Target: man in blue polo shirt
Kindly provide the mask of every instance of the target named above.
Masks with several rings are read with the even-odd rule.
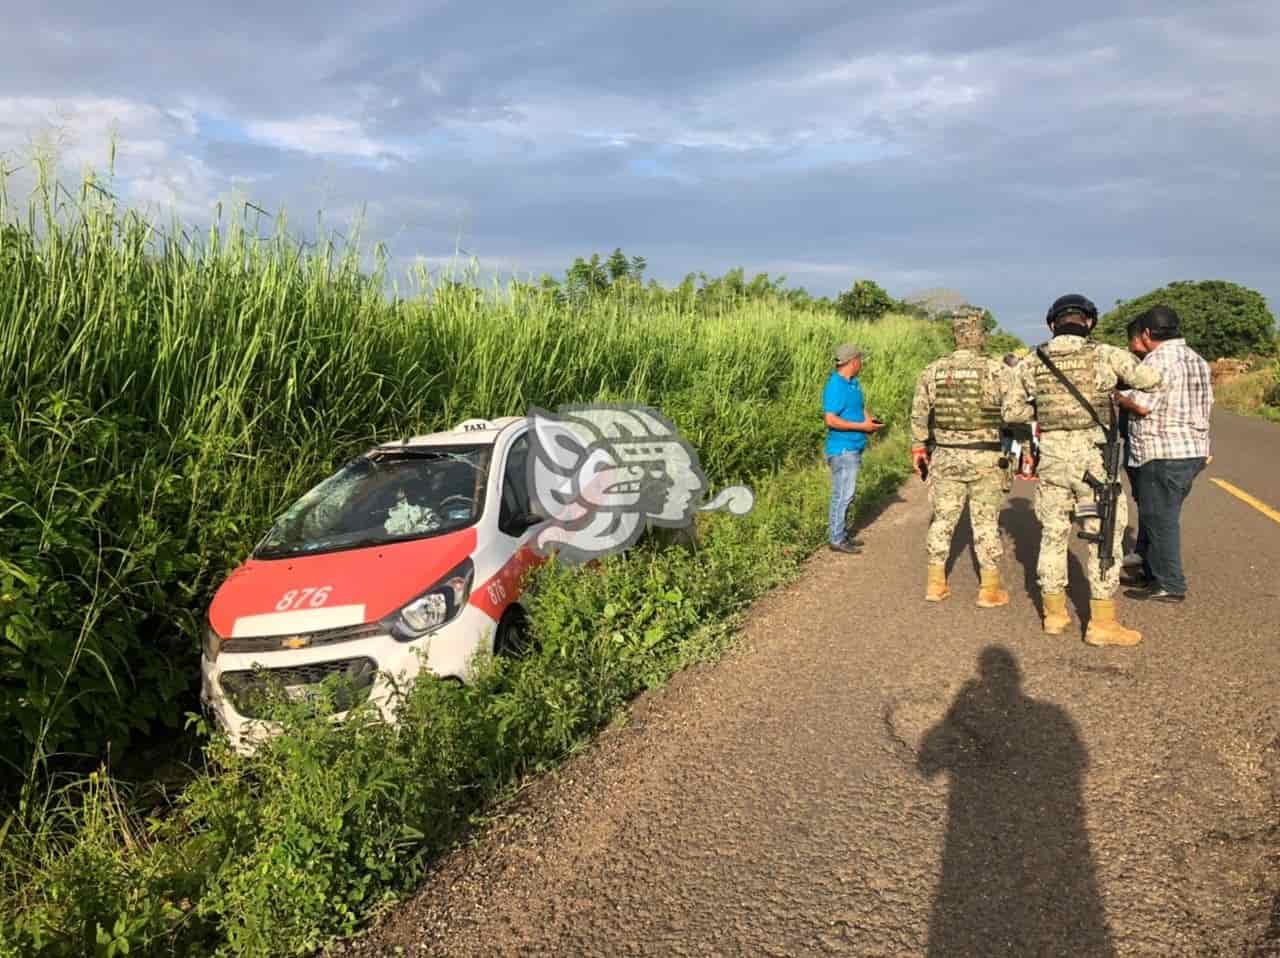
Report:
[[[829,509],[828,530],[830,547],[833,551],[856,554],[860,549],[848,539],[846,527],[847,510],[854,497],[862,454],[871,435],[884,425],[871,417],[865,406],[862,390],[857,378],[862,368],[862,352],[855,344],[843,344],[836,349],[835,367],[824,388],[823,409],[827,432],[825,454],[832,473],[832,495]]]

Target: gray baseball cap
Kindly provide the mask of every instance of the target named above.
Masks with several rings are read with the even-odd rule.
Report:
[[[851,343],[844,343],[837,347],[835,351],[835,364],[842,365],[856,358],[861,359],[864,355],[863,350],[855,344]]]

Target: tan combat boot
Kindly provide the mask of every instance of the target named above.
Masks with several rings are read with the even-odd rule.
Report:
[[[950,591],[947,583],[945,565],[941,564],[930,564],[928,568],[928,578],[925,600],[935,602],[942,601],[949,597]]]
[[[1043,630],[1046,634],[1055,635],[1061,635],[1071,623],[1066,607],[1066,593],[1044,593],[1042,597],[1044,612]]]
[[[1130,647],[1139,644],[1143,638],[1138,631],[1123,627],[1115,620],[1115,603],[1113,599],[1091,599],[1091,619],[1085,635],[1085,643],[1096,646],[1113,646]]]
[[[998,568],[981,569],[981,584],[976,603],[980,608],[991,608],[1003,606],[1009,604],[1009,593],[1001,588],[1000,574]]]

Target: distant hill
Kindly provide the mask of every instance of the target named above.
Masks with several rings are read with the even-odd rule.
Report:
[[[918,308],[925,312],[930,319],[935,319],[962,306],[967,305],[968,301],[964,295],[954,290],[942,288],[932,288],[907,295],[902,301],[907,304]]]

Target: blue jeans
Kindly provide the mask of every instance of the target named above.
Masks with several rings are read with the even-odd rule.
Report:
[[[827,458],[832,474],[832,493],[828,521],[828,533],[830,544],[837,545],[847,541],[846,524],[847,511],[854,497],[862,455],[862,451],[848,451]]]
[[[1139,490],[1138,501],[1144,571],[1157,587],[1178,595],[1186,594],[1186,581],[1183,574],[1180,544],[1180,515],[1183,503],[1190,493],[1196,476],[1205,468],[1205,458],[1189,459],[1150,460],[1139,467]]]

